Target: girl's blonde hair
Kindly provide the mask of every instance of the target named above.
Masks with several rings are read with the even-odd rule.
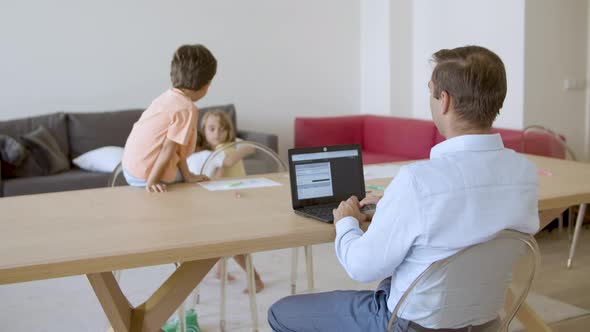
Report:
[[[203,116],[201,121],[201,125],[198,131],[197,140],[197,148],[200,148],[202,150],[213,150],[214,148],[207,142],[204,134],[205,130],[206,123],[208,118],[213,117],[217,117],[219,120],[221,126],[226,129],[227,133],[227,138],[225,143],[234,142],[236,138],[235,130],[232,122],[229,116],[226,112],[219,110],[215,110],[211,111],[207,111]]]

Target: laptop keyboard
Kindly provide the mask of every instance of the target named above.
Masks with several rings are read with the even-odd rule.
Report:
[[[313,215],[325,220],[331,220],[333,219],[333,215],[332,210],[338,207],[339,203],[334,204],[334,203],[330,204],[314,206],[310,206],[302,208],[302,212],[304,212],[308,214]]]

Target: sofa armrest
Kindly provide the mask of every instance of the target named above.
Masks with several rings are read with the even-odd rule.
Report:
[[[244,140],[255,142],[262,144],[270,148],[278,154],[278,136],[274,134],[255,132],[254,131],[238,130],[237,136]]]

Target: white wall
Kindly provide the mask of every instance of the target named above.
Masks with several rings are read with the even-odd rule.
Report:
[[[402,117],[413,117],[413,73],[412,69],[413,59],[413,1],[401,0],[391,0],[390,5],[390,15],[391,21],[390,28],[391,44],[390,48],[391,58],[390,72],[391,78],[391,115]]]
[[[587,61],[586,89],[586,116],[584,121],[586,125],[585,136],[585,154],[586,160],[590,160],[590,19],[587,19],[587,41],[586,45]],[[590,4],[590,0],[587,3],[587,17],[590,18]]]
[[[588,9],[586,0],[559,1],[549,0],[528,0],[526,7],[526,52],[525,63],[526,67],[524,125],[543,125],[566,136],[569,144],[574,150],[579,158],[585,158],[586,144],[586,128],[588,124],[586,117],[587,88],[583,86],[572,90],[564,90],[563,81],[569,79],[581,82],[586,80],[588,55],[586,42],[588,31]]]
[[[363,113],[389,115],[391,107],[390,103],[391,99],[390,94],[391,90],[390,53],[391,41],[390,34],[390,0],[362,0],[360,3],[360,31],[361,35],[360,44],[360,73],[361,81],[360,112]]]
[[[442,48],[451,48],[468,45],[479,45],[490,49],[499,55],[503,60],[507,69],[508,92],[503,108],[495,123],[496,127],[513,128],[522,128],[523,121],[524,83],[524,15],[525,5],[524,0],[497,0],[493,1],[475,0],[449,0],[445,1],[429,0],[414,0],[413,15],[413,90],[413,113],[416,118],[430,119],[428,82],[432,71],[432,67],[429,61],[433,53]]]
[[[208,96],[197,104],[201,106],[224,103],[236,103],[239,128],[279,134],[280,149],[283,157],[293,141],[293,120],[295,116],[350,114],[359,112],[360,101],[359,0],[289,1],[261,0],[237,1],[222,0],[138,1],[101,1],[97,2],[56,0],[52,1],[3,1],[0,13],[0,119],[15,118],[61,110],[72,111],[106,110],[145,106],[169,86],[169,65],[173,51],[182,43],[203,43],[211,49],[219,61],[219,69]]]

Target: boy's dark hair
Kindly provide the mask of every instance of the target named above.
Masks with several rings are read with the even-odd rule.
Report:
[[[453,49],[443,49],[433,54],[433,61],[435,65],[431,79],[433,86],[433,97],[439,99],[442,91],[446,91],[452,98],[454,108],[460,120],[471,126],[483,129],[490,128],[503,105],[507,90],[506,74],[504,65],[500,57],[493,52],[485,48],[477,46],[466,46]]]
[[[171,63],[171,81],[174,88],[181,88],[193,90],[198,90],[210,82],[216,74],[217,62],[215,58],[209,50],[203,45],[197,44],[195,45],[183,45],[176,50]]]

